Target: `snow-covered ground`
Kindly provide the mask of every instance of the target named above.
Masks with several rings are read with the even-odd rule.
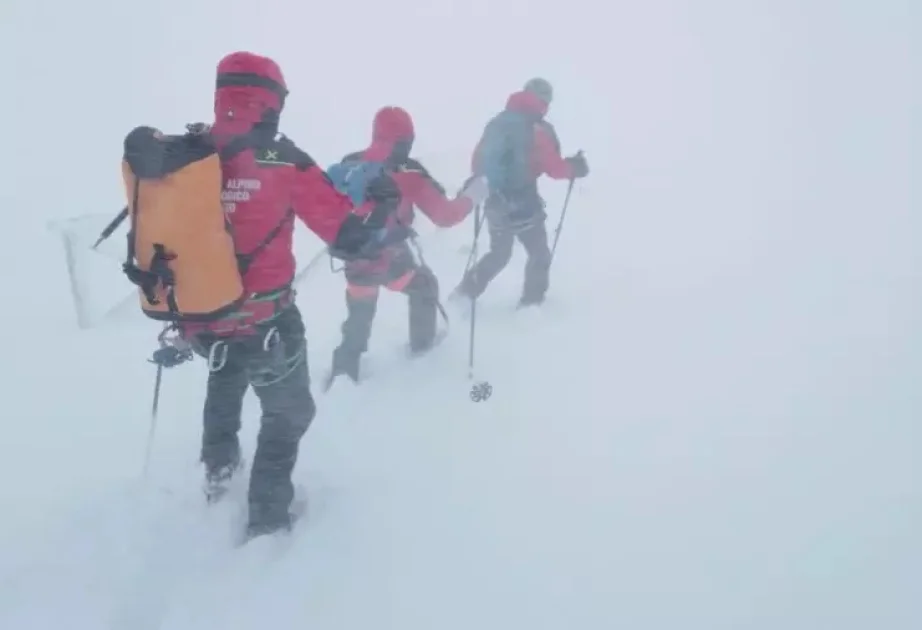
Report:
[[[0,629],[224,630],[274,628],[444,630],[477,628],[695,630],[909,630],[922,627],[922,241],[922,218],[910,166],[918,166],[920,92],[910,73],[922,12],[912,2],[661,0],[639,3],[454,0],[336,3],[245,2],[69,3],[6,0],[0,25],[0,51],[13,77],[4,90],[2,279],[6,294],[0,331],[4,409],[0,452]],[[149,478],[140,479],[154,373],[147,361],[158,326],[135,314],[80,332],[76,326],[60,238],[47,224],[80,215],[115,213],[122,203],[118,167],[123,133],[141,122],[172,129],[210,114],[214,64],[223,53],[242,48],[277,56],[293,89],[282,127],[325,164],[367,143],[372,113],[385,103],[405,106],[417,120],[419,157],[452,189],[464,179],[470,150],[484,122],[530,75],[545,75],[557,88],[551,115],[568,153],[584,148],[593,173],[577,185],[554,267],[550,302],[539,312],[513,313],[524,257],[521,252],[484,297],[478,319],[476,378],[493,384],[493,398],[478,404],[468,398],[466,321],[454,316],[450,337],[433,355],[414,363],[400,358],[406,331],[404,299],[384,295],[368,360],[375,377],[359,388],[340,383],[323,396],[295,475],[309,495],[310,515],[287,541],[266,540],[232,551],[233,503],[209,510],[201,503],[197,454],[205,368],[200,362],[166,372]],[[300,286],[315,379],[325,370],[344,314],[343,279],[320,264]],[[459,280],[472,226],[439,232],[420,219],[426,254],[448,291]],[[128,292],[116,261],[82,249],[81,269],[96,298],[114,303]],[[558,217],[565,185],[545,183],[552,226]],[[248,398],[246,444],[253,445],[259,408]],[[297,247],[304,263],[317,244],[304,232]]]

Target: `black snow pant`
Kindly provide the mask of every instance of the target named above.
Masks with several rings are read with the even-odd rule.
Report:
[[[236,468],[240,460],[239,434],[243,401],[248,388],[252,386],[261,404],[262,414],[255,455],[252,461],[248,496],[250,528],[271,528],[286,524],[294,493],[292,473],[298,457],[299,443],[315,415],[315,403],[311,394],[304,322],[296,305],[292,303],[271,320],[256,326],[255,334],[230,338],[199,339],[198,350],[209,357],[209,372],[205,404],[201,458],[209,475]]]
[[[549,272],[551,257],[546,228],[546,216],[541,199],[536,196],[512,206],[504,201],[488,200],[485,210],[490,239],[490,250],[464,275],[459,291],[470,298],[479,297],[491,282],[510,262],[516,237],[525,248],[527,257],[521,303],[528,304],[542,302],[549,287]]]
[[[412,353],[423,353],[432,347],[436,336],[439,295],[439,286],[437,278],[431,270],[416,261],[408,245],[403,244],[388,252],[386,259],[367,265],[347,265],[345,271],[347,286],[346,296],[347,318],[342,325],[342,342],[337,351],[337,359],[344,365],[356,365],[362,353],[367,351],[381,286],[405,294],[408,298],[408,324],[409,346]]]

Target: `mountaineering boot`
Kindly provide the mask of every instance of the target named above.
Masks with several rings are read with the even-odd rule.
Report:
[[[407,356],[412,359],[422,357],[429,354],[447,338],[448,334],[448,329],[442,329],[436,332],[435,336],[428,346],[415,348],[411,345],[408,345],[407,350]]]
[[[276,514],[269,512],[260,512],[251,505],[250,510],[250,519],[246,527],[245,536],[247,540],[260,536],[270,535],[276,533],[287,533],[291,531],[294,521],[293,515],[287,511]]]
[[[426,267],[420,267],[403,291],[408,296],[408,325],[409,349],[412,356],[418,356],[426,353],[433,347],[437,334],[437,323],[439,304],[439,283],[432,271]]]
[[[463,318],[468,318],[474,297],[473,299],[466,285],[463,282],[458,286],[447,296],[446,303],[449,308]]]
[[[342,334],[342,340],[340,345],[334,350],[330,375],[328,385],[340,375],[346,375],[355,383],[359,382],[360,362],[361,356],[368,348],[368,343],[377,307],[377,293],[358,297],[347,289],[346,298],[348,316],[341,326]]]
[[[344,345],[340,345],[334,350],[332,364],[332,376],[335,377],[342,375],[348,376],[353,382],[358,383],[359,379],[361,353],[356,351]]]
[[[526,308],[530,306],[537,306],[542,305],[545,299],[543,295],[527,296],[523,295],[520,299],[517,305],[517,309]]]
[[[472,298],[470,296],[466,289],[465,285],[462,283],[449,293],[446,301],[450,304],[459,306],[468,305]]]
[[[203,414],[203,428],[200,461],[204,464],[205,472],[204,492],[209,503],[216,501],[224,495],[232,478],[238,471],[241,466],[241,454],[238,434],[241,428],[241,419],[243,402],[248,386],[248,380],[244,363],[236,358],[236,353],[219,369],[209,371]]]
[[[213,470],[206,470],[204,489],[207,503],[214,503],[220,500],[227,492],[236,473],[244,467],[238,453],[236,458],[232,463]]]
[[[286,511],[264,510],[260,511],[256,505],[250,504],[250,519],[244,532],[244,543],[254,538],[276,534],[286,534],[291,532],[298,520],[307,515],[308,504],[306,496],[292,496],[292,500]]]

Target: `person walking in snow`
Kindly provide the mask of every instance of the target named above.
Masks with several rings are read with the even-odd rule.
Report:
[[[537,179],[545,174],[553,179],[566,180],[585,177],[589,171],[587,162],[581,153],[565,159],[560,155],[560,144],[553,125],[544,119],[553,97],[552,87],[545,79],[535,78],[528,81],[523,90],[510,95],[504,110],[489,122],[474,152],[472,164],[473,175],[485,175],[489,181],[490,193],[484,208],[490,236],[490,251],[469,269],[454,293],[455,297],[477,298],[510,261],[515,237],[522,243],[528,255],[522,292],[519,307],[543,303],[549,285],[549,270],[551,258],[546,228],[545,204],[538,191]]]
[[[180,333],[198,354],[208,358],[209,373],[204,407],[201,458],[205,468],[207,497],[213,501],[223,494],[232,475],[241,468],[239,434],[244,393],[252,386],[261,404],[262,420],[249,480],[247,537],[264,534],[291,527],[290,507],[294,493],[292,478],[301,440],[315,415],[315,403],[310,390],[305,329],[292,284],[296,268],[292,244],[295,217],[301,220],[340,257],[375,256],[373,235],[354,213],[352,200],[338,192],[315,162],[293,142],[277,132],[288,89],[279,66],[272,59],[247,52],[236,52],[225,57],[218,63],[214,107],[214,125],[198,125],[200,133],[209,133],[220,154],[225,217],[233,238],[247,299],[241,307],[217,322],[181,324]]]
[[[370,223],[391,233],[402,230],[409,236],[414,217],[414,205],[439,227],[451,227],[463,221],[475,206],[481,203],[487,195],[486,178],[472,177],[455,199],[448,198],[443,187],[434,179],[420,162],[410,156],[415,136],[414,124],[407,111],[399,107],[384,107],[377,112],[373,120],[371,144],[365,150],[349,154],[338,164],[328,169],[328,175],[336,182],[349,187],[349,180],[362,167],[371,164],[382,170],[393,182],[398,192],[391,207],[380,217],[368,217]],[[384,249],[377,259],[370,261],[350,261],[345,264],[347,317],[342,326],[342,343],[334,350],[330,383],[337,375],[345,375],[358,383],[361,354],[367,351],[381,287],[406,294],[409,304],[409,347],[412,354],[424,353],[431,348],[436,337],[439,283],[432,270],[415,258],[408,242],[406,238]]]

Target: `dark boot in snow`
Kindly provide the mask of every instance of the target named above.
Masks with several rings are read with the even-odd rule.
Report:
[[[355,382],[359,382],[360,360],[362,354],[367,351],[373,321],[376,313],[378,296],[376,292],[367,296],[355,297],[347,290],[346,299],[348,315],[341,327],[342,333],[342,342],[335,350],[333,354],[331,374],[329,378],[328,385],[338,376],[345,375]]]
[[[204,491],[208,503],[214,503],[220,500],[227,492],[236,473],[244,467],[238,450],[235,457],[231,463],[212,469],[206,468]]]
[[[236,354],[220,368],[209,372],[203,418],[203,431],[200,458],[205,467],[205,495],[209,502],[217,501],[225,494],[229,483],[241,465],[241,455],[238,434],[241,428],[241,416],[244,397],[248,387],[248,382],[245,363],[239,360]]]
[[[458,310],[463,310],[469,308],[473,299],[469,293],[466,286],[463,283],[456,287],[448,296],[446,302],[452,308]]]
[[[256,537],[278,534],[285,534],[290,533],[299,519],[306,514],[308,505],[306,496],[300,493],[300,496],[294,496],[287,510],[283,512],[259,511],[257,507],[251,504],[250,509],[250,519],[244,533],[244,543]]]
[[[544,303],[544,296],[522,296],[518,302],[517,309],[526,308],[530,306],[538,306]]]
[[[463,282],[447,296],[446,305],[456,316],[465,321],[469,320],[474,299],[471,294],[467,285]]]
[[[413,278],[403,290],[408,298],[408,323],[409,349],[412,356],[418,356],[426,353],[434,346],[437,336],[437,321],[439,305],[439,285],[437,279],[431,270],[426,267],[419,267]]]
[[[250,505],[250,519],[247,525],[245,533],[245,539],[249,540],[256,537],[275,534],[276,533],[286,533],[291,531],[294,521],[293,516],[286,510],[279,513],[274,513],[271,511],[261,511],[257,506]]]
[[[332,371],[331,376],[334,378],[343,375],[348,376],[352,381],[357,383],[359,379],[361,353],[358,352],[346,346],[341,345],[334,350],[332,364]]]

